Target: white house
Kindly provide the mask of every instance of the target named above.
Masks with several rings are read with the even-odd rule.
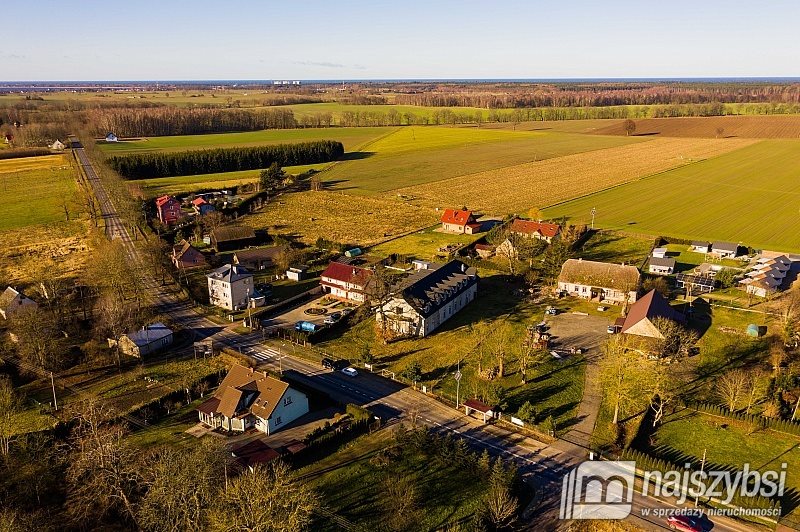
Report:
[[[738,254],[738,244],[729,242],[717,241],[711,244],[711,253],[721,258],[735,258]]]
[[[661,275],[670,275],[674,272],[676,264],[675,259],[671,258],[658,257],[654,255],[655,256],[650,257],[648,262],[649,266],[649,273]]]
[[[9,319],[13,313],[23,308],[36,308],[38,307],[37,303],[15,289],[9,286],[0,296],[0,316],[4,319]]]
[[[563,265],[558,280],[558,289],[574,296],[597,301],[608,301],[614,303],[631,303],[636,301],[640,278],[639,270],[633,266],[598,262],[579,259],[568,259]]]
[[[65,145],[59,140],[58,139],[50,145],[51,149],[59,151],[63,151],[65,149]]]
[[[237,265],[224,265],[207,275],[209,299],[211,304],[230,310],[242,310],[248,308],[248,298],[255,297],[253,275],[246,269]]]
[[[110,132],[106,135],[105,140],[107,142],[118,142],[118,137],[112,132]]]
[[[372,277],[373,272],[368,269],[342,263],[338,262],[331,262],[321,276],[320,284],[324,292],[341,299],[348,301],[359,303],[363,303],[366,299],[367,287]]]
[[[691,244],[691,250],[695,252],[704,253],[709,253],[710,243],[706,241],[693,241]]]
[[[652,257],[659,258],[666,258],[667,251],[668,251],[666,247],[657,247],[652,250],[651,255]]]
[[[476,268],[469,268],[462,262],[454,260],[444,265],[433,265],[433,269],[420,269],[406,280],[377,311],[376,318],[379,324],[384,324],[391,331],[399,335],[424,337],[430,334],[442,324],[460,311],[476,297],[478,280]]]
[[[760,297],[766,297],[776,292],[782,288],[785,279],[792,266],[792,261],[785,255],[770,258],[766,257],[759,258],[754,268],[746,274],[745,278],[738,282],[745,288],[747,293],[756,295]]]
[[[233,365],[212,397],[201,404],[198,408],[199,420],[210,427],[239,432],[254,428],[266,434],[272,434],[310,411],[307,395],[289,386],[289,384],[266,374],[240,365]]]
[[[118,341],[109,340],[109,346],[113,346],[118,343],[121,351],[127,355],[131,356],[142,357],[162,349],[172,344],[173,340],[173,332],[162,323],[159,322],[154,324],[144,327],[139,331],[121,336]]]

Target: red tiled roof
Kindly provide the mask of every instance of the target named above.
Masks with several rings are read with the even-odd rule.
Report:
[[[621,332],[626,332],[636,324],[645,319],[652,320],[659,317],[667,318],[680,323],[685,323],[685,316],[671,307],[666,299],[657,291],[653,289],[634,303],[625,319]]]
[[[442,223],[452,224],[464,226],[474,221],[472,211],[466,210],[446,209],[443,214],[441,220]]]
[[[363,287],[368,283],[372,275],[372,271],[367,269],[341,263],[337,262],[331,262],[324,272],[321,275],[322,280],[328,278]]]
[[[482,413],[489,413],[493,408],[486,404],[475,399],[471,399],[462,403],[462,405],[478,411]]]
[[[257,464],[262,464],[267,463],[280,457],[279,453],[260,440],[257,439],[231,450],[231,453],[237,458],[239,463],[245,466],[253,466]]]
[[[197,410],[208,415],[215,414],[220,403],[219,399],[215,397],[212,397],[202,403],[198,406]]]
[[[168,195],[163,195],[165,196],[158,197],[156,200],[156,207],[160,207],[167,203],[171,201],[175,201],[173,197]]]
[[[477,250],[485,250],[490,251],[494,249],[494,246],[493,246],[489,244],[477,244],[473,247]]]
[[[192,204],[196,206],[199,206],[207,203],[207,202],[204,198],[200,197],[201,198],[197,198],[192,201]]]
[[[550,238],[554,237],[559,233],[561,228],[558,224],[525,220],[520,219],[516,219],[512,222],[510,230],[514,233],[531,234],[538,233],[545,237]]]

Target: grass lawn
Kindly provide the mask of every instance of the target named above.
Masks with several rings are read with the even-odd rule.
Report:
[[[787,463],[786,488],[792,492],[784,497],[783,507],[791,509],[796,503],[790,503],[789,498],[795,496],[800,488],[800,438],[768,430],[748,434],[747,427],[730,420],[684,410],[665,418],[665,422],[656,432],[652,453],[679,463],[690,461],[696,464],[700,462],[705,450],[707,459],[707,468],[714,468],[714,465],[733,466],[739,469],[746,463],[753,470],[781,470],[781,463]]]
[[[47,156],[5,160],[0,161],[0,200],[4,209],[3,214],[0,218],[0,231],[22,228],[30,226],[65,221],[64,201],[72,219],[79,217],[82,210],[75,173],[65,155]]]
[[[185,433],[186,430],[198,423],[198,417],[196,409],[208,396],[203,399],[198,399],[164,417],[146,429],[138,429],[131,433],[128,440],[135,445],[145,449],[162,445],[179,446],[190,446],[198,442],[198,438]]]
[[[394,440],[389,430],[382,430],[373,434],[364,436],[342,449],[298,471],[302,479],[307,479],[322,498],[322,502],[329,510],[354,523],[359,530],[382,529],[385,517],[382,507],[384,500],[382,484],[394,478],[405,477],[412,483],[418,496],[420,521],[414,524],[414,529],[419,531],[440,530],[450,524],[472,515],[480,504],[487,488],[485,481],[455,465],[443,465],[441,461],[429,458],[425,454],[409,448],[398,448],[400,455],[382,467],[372,463],[371,459],[381,450],[394,445]],[[315,522],[314,530],[340,530],[335,524],[326,519]]]
[[[412,126],[402,128],[363,147],[360,157],[338,162],[323,174],[323,178],[337,189],[371,193],[382,192],[505,167],[577,153],[641,142],[641,139],[533,131],[515,131],[496,129],[449,127]]]
[[[796,226],[800,219],[798,204],[800,197],[800,160],[797,156],[800,140],[765,140],[726,154],[575,200],[547,210],[547,216],[568,216],[574,218],[584,218],[593,207],[597,208],[596,225],[608,228],[625,228],[655,235],[662,234],[691,239],[727,240],[758,248],[800,252],[800,244],[796,237]]]
[[[485,235],[483,234],[476,235],[454,234],[438,231],[442,225],[437,225],[378,245],[370,249],[369,252],[381,256],[388,256],[392,254],[403,255],[423,260],[431,260],[436,258],[439,248],[454,244],[463,245],[471,244]]]
[[[365,348],[369,350],[379,367],[400,373],[413,362],[419,362],[423,379],[419,382],[435,392],[455,401],[456,383],[452,376],[460,360],[463,377],[460,384],[460,400],[490,395],[492,386],[500,384],[506,391],[507,412],[514,412],[524,402],[530,399],[543,419],[552,414],[561,429],[571,424],[582,395],[585,364],[581,357],[571,357],[558,361],[546,355],[539,364],[531,363],[527,373],[528,382],[522,385],[518,362],[510,345],[522,342],[526,333],[526,327],[541,322],[546,304],[533,304],[520,298],[516,293],[517,285],[509,283],[503,276],[482,269],[477,299],[445,323],[428,338],[401,340],[384,345],[378,338],[374,318],[362,321],[332,340],[321,343],[320,348],[344,358],[355,358],[356,354]],[[508,354],[504,363],[505,377],[488,380],[480,376],[478,370],[479,365],[485,370],[499,364],[488,344],[493,340],[487,340],[484,349],[477,346],[480,336],[471,331],[476,326],[487,331],[501,330]]]
[[[364,144],[391,132],[396,128],[386,127],[362,127],[360,128],[323,128],[268,130],[249,132],[151,137],[141,139],[111,143],[98,142],[98,147],[108,155],[124,155],[132,153],[170,151],[179,151],[228,147],[255,146],[274,144],[304,142],[319,140],[337,140],[343,143],[346,151],[351,151]]]
[[[392,236],[432,225],[439,217],[433,209],[425,209],[391,199],[347,195],[331,191],[309,192],[286,194],[268,204],[256,214],[246,216],[242,219],[244,223],[257,229],[266,228],[272,234],[295,236],[305,243],[314,244],[320,236],[332,241],[362,246],[368,246]]]

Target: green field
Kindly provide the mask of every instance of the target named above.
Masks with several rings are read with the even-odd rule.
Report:
[[[109,155],[121,155],[142,152],[177,151],[226,147],[253,146],[321,140],[337,140],[343,143],[346,151],[351,151],[364,144],[391,132],[397,128],[385,127],[362,127],[360,128],[323,128],[268,130],[249,132],[151,137],[138,140],[123,141],[115,143],[98,143],[99,147]]]
[[[0,231],[56,222],[65,221],[66,216],[62,204],[65,200],[72,220],[82,210],[74,171],[65,156],[50,156],[0,161],[0,202],[3,206],[3,214],[0,218]]]
[[[784,140],[765,140],[729,153],[558,205],[546,210],[547,217],[567,216],[574,219],[586,221],[592,208],[596,208],[596,226],[657,235],[661,234],[690,239],[727,240],[758,248],[772,248],[788,251],[800,251],[797,228],[800,217],[800,141]]]
[[[364,152],[356,159],[337,163],[324,173],[324,179],[337,189],[376,193],[535,161],[640,142],[646,139],[533,131],[515,131],[504,129],[487,129],[481,128],[412,126],[402,128],[362,148]]]

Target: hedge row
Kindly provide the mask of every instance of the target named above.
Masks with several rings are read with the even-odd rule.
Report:
[[[737,413],[733,413],[721,406],[707,403],[691,403],[690,407],[698,411],[712,415],[728,418],[749,424],[755,424],[768,429],[793,435],[800,436],[800,423],[796,422],[765,417],[758,415]]]
[[[22,148],[7,150],[0,150],[0,159],[7,159],[31,157],[49,155],[52,153],[48,148],[35,148]]]
[[[653,457],[642,452],[631,449],[626,449],[619,458],[622,460],[631,460],[636,462],[636,468],[640,470],[651,471],[659,471],[663,473],[670,471],[683,471],[683,464],[678,465],[665,460]],[[780,508],[781,505],[779,500],[760,496],[743,496],[738,491],[731,500],[730,505],[744,508],[763,509],[771,509]],[[714,467],[707,464],[706,470]]]
[[[109,165],[124,178],[132,180],[248,170],[266,168],[275,163],[281,166],[290,166],[323,163],[335,160],[344,154],[344,148],[341,142],[326,140],[309,142],[252,147],[224,148],[167,153],[145,153],[122,156],[113,156],[108,159]]]

